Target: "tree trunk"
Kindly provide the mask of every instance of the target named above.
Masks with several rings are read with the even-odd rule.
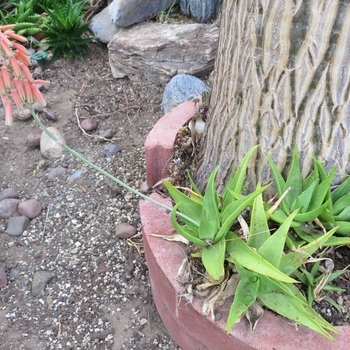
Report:
[[[248,183],[253,187],[259,179],[265,184],[273,179],[265,153],[269,152],[280,170],[288,168],[293,150],[296,145],[299,149],[303,175],[307,174],[312,166],[312,154],[316,155],[318,159],[326,161],[327,168],[336,165],[339,183],[342,174],[349,173],[350,135],[350,8],[349,1],[324,0],[224,0],[222,7],[220,36],[207,128],[200,151],[197,180],[202,190],[209,174],[218,163],[221,167],[217,177],[219,189],[225,183],[232,167],[235,169],[248,150],[255,145],[260,144],[259,150],[255,155],[248,173]]]

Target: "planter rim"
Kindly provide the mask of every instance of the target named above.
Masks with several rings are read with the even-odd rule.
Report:
[[[185,350],[233,350],[247,350],[251,349],[268,350],[302,350],[334,348],[344,350],[349,348],[350,340],[350,326],[335,327],[340,331],[340,335],[333,335],[337,343],[331,341],[314,331],[302,326],[297,330],[287,320],[267,310],[255,329],[254,333],[250,333],[248,321],[244,318],[239,322],[235,324],[230,333],[226,334],[227,309],[230,305],[229,300],[218,312],[222,312],[222,318],[214,323],[210,318],[201,316],[201,301],[197,298],[191,305],[182,298],[178,298],[182,288],[173,276],[177,276],[178,270],[185,256],[184,247],[179,244],[155,237],[151,234],[166,235],[173,230],[169,216],[164,209],[144,200],[140,200],[140,212],[144,242],[146,259],[149,270],[152,292],[159,313],[172,338]],[[181,126],[193,117],[197,111],[193,102],[186,101],[162,117],[156,124],[148,136],[145,145],[147,182],[150,187],[163,178],[167,176],[167,163],[172,154],[176,135]],[[166,204],[170,205],[171,201],[156,194],[151,194],[153,198]]]

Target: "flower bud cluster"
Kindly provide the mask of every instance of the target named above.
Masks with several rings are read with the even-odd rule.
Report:
[[[48,84],[48,81],[34,79],[28,67],[31,63],[29,53],[25,47],[17,42],[27,42],[26,38],[17,34],[12,30],[13,25],[4,25],[0,27],[0,96],[5,109],[5,113],[6,125],[11,125],[12,121],[12,107],[13,101],[19,110],[23,110],[23,102],[30,104],[38,102],[45,107],[46,103],[37,85]]]

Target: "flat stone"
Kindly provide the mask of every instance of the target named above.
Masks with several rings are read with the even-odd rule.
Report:
[[[11,217],[8,219],[8,223],[6,232],[11,236],[20,236],[28,226],[30,221],[28,217],[24,216],[14,216],[16,217]]]
[[[22,202],[18,204],[18,212],[21,214],[26,216],[31,219],[34,218],[39,215],[42,209],[40,202],[34,199],[30,199]]]
[[[0,219],[7,218],[11,217],[11,216],[17,212],[19,203],[20,203],[20,200],[15,198],[6,198],[0,201]]]
[[[201,95],[203,91],[211,92],[210,87],[206,85],[203,81],[198,78],[191,75],[183,74],[179,74],[174,76],[171,80],[166,86],[163,93],[162,104],[162,110],[164,114],[165,114],[175,107],[182,103],[186,101],[191,97],[195,97]]]
[[[47,271],[38,271],[34,273],[32,283],[32,293],[34,296],[38,296],[45,290],[46,286],[54,276],[55,275],[51,272]]]
[[[24,110],[18,110],[13,113],[14,120],[15,119],[24,121],[30,119],[32,117],[31,110],[27,108],[22,109]]]
[[[199,77],[208,74],[213,70],[218,44],[219,29],[213,25],[199,24],[171,25],[156,23],[152,23],[146,22],[128,28],[124,28],[117,33],[108,45],[109,53],[109,61],[112,73],[115,78],[126,76],[131,80],[137,82],[149,82],[157,84],[162,83],[166,83],[175,75],[181,73],[194,75]]]
[[[7,188],[2,191],[1,190],[0,197],[0,201],[6,198],[19,198],[19,194],[12,188]]]
[[[168,7],[170,2],[169,0],[114,0],[110,8],[110,14],[113,22],[117,25],[121,27],[126,27],[136,23],[144,22],[152,14],[157,14]]]
[[[57,128],[53,127],[47,127],[48,131],[52,133],[58,140],[58,142],[55,141],[44,132],[42,133],[40,141],[40,150],[42,155],[47,158],[59,158],[63,154],[64,150],[61,144],[65,142],[64,138],[60,131]]]
[[[130,238],[131,237],[135,235],[137,231],[135,227],[127,223],[122,223],[118,225],[117,225],[115,229],[115,233],[117,237],[124,239]]]

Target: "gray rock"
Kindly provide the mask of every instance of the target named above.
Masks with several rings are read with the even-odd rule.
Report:
[[[16,191],[12,188],[7,188],[3,190],[0,194],[0,200],[2,200],[6,198],[19,198],[19,196],[17,192],[18,191]]]
[[[48,271],[38,271],[34,273],[32,283],[32,293],[34,296],[38,296],[44,291],[46,286],[54,276],[54,274]]]
[[[47,128],[58,140],[58,142],[55,141],[45,133],[42,133],[40,141],[40,150],[42,155],[47,158],[58,158],[62,155],[64,150],[60,143],[65,143],[64,137],[63,136],[57,128],[53,127],[49,127]]]
[[[144,22],[152,14],[157,14],[171,5],[172,0],[114,0],[110,8],[110,14],[113,22],[117,25],[121,27],[126,27],[136,23]]]
[[[213,16],[217,16],[220,12],[222,0],[180,0],[180,6],[185,15],[194,17],[197,22],[202,23],[208,20]]]
[[[40,214],[42,209],[40,202],[34,199],[29,199],[19,203],[18,208],[18,212],[21,214],[26,216],[31,219],[34,218]]]
[[[64,175],[67,171],[67,169],[61,166],[57,167],[52,169],[51,170],[48,175],[48,179],[51,180],[60,176]]]
[[[67,181],[69,182],[73,182],[80,178],[83,174],[83,171],[82,170],[78,170],[76,171],[72,174],[72,175],[68,177]]]
[[[3,265],[0,261],[0,289],[4,288],[6,286],[7,282],[7,277],[4,264]]]
[[[39,148],[40,146],[40,141],[43,130],[39,128],[36,128],[29,133],[26,138],[26,144],[29,149]]]
[[[0,219],[4,218],[8,218],[10,217],[17,212],[20,201],[19,199],[11,198],[6,198],[0,201]]]
[[[109,143],[107,143],[104,148],[104,154],[106,157],[110,157],[114,155],[120,151],[121,151],[121,147],[117,145]]]
[[[145,83],[148,82],[157,84],[162,83],[167,83],[171,78],[177,74],[182,73],[198,76],[202,76],[209,73],[213,70],[218,44],[219,29],[211,25],[201,24],[169,25],[158,23],[151,23],[147,22],[128,28],[123,28],[111,41],[108,46],[109,52],[109,61],[112,73],[115,78],[127,76],[133,81]]]
[[[130,238],[131,237],[135,235],[137,231],[135,227],[127,223],[122,223],[118,225],[117,225],[115,229],[115,233],[117,237],[124,239]]]
[[[201,95],[204,90],[210,92],[211,90],[209,86],[208,86],[198,78],[190,75],[184,74],[178,74],[167,84],[163,93],[162,104],[162,109],[164,114],[165,114],[178,105],[186,101],[191,97],[195,97]]]
[[[84,119],[81,123],[81,127],[86,131],[92,131],[96,129],[99,123],[99,121],[93,118],[86,118],[88,119]]]
[[[48,120],[56,122],[57,120],[57,116],[55,112],[56,111],[52,111],[54,110],[48,108],[44,108],[43,111],[43,116]]]
[[[98,134],[102,137],[108,139],[112,138],[114,136],[115,132],[113,129],[105,129],[107,130],[103,130]]]
[[[9,218],[6,232],[11,236],[20,236],[25,230],[28,226],[30,221],[28,217],[24,216],[14,216],[16,217],[11,217]]]
[[[90,25],[90,29],[100,42],[108,44],[115,34],[119,32],[120,28],[116,24],[112,22],[110,11],[111,5],[110,5],[104,9],[99,13],[92,18]]]
[[[11,279],[18,279],[20,275],[20,266],[16,266],[15,268],[11,268],[10,270],[9,277]]]

